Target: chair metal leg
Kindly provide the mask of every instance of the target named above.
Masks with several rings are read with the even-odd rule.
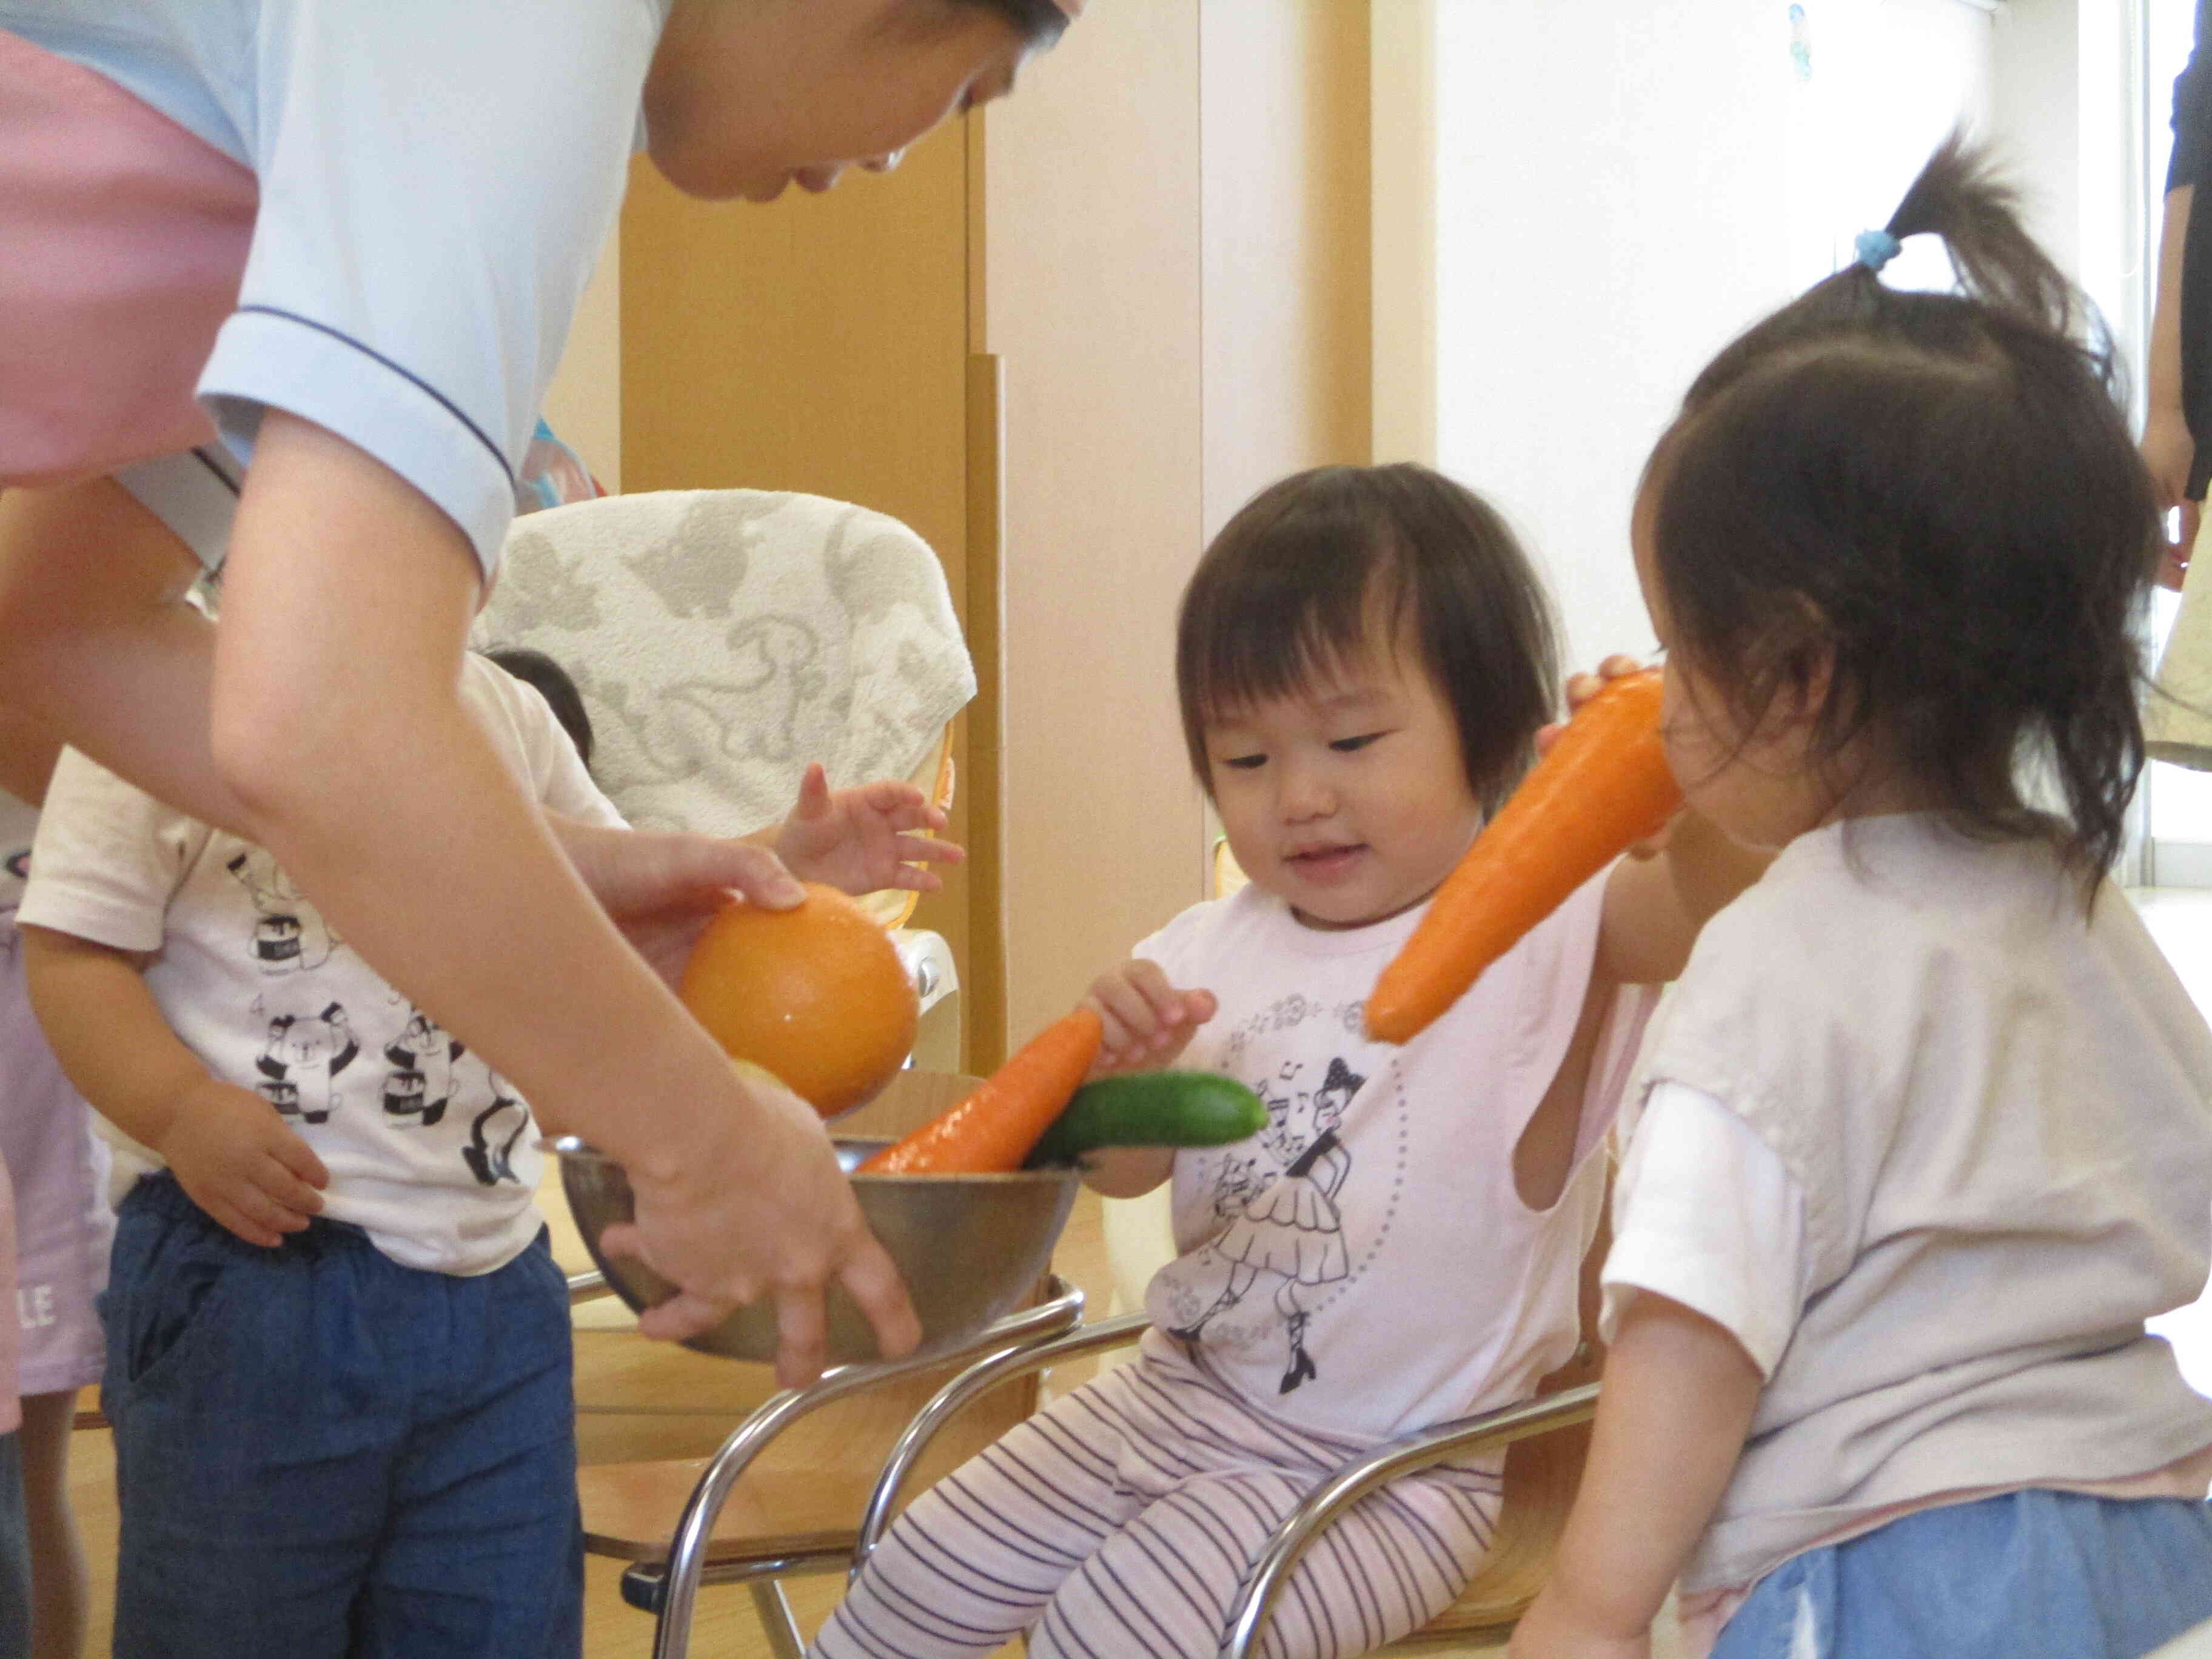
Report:
[[[1451,1458],[1509,1445],[1521,1438],[1590,1420],[1595,1411],[1600,1386],[1589,1383],[1401,1437],[1348,1464],[1316,1490],[1279,1525],[1247,1581],[1218,1659],[1245,1659],[1255,1648],[1274,1601],[1308,1547],[1338,1514],[1397,1477]]]
[[[780,1581],[771,1579],[751,1582],[749,1585],[760,1620],[765,1631],[773,1659],[805,1659],[805,1647]]]
[[[763,1404],[727,1438],[704,1470],[687,1502],[669,1549],[664,1591],[656,1621],[653,1659],[684,1659],[688,1651],[695,1605],[714,1525],[732,1489],[752,1460],[790,1424],[830,1402],[899,1375],[1048,1334],[1065,1332],[1080,1321],[1083,1302],[1082,1291],[1053,1279],[1049,1300],[1003,1319],[976,1335],[964,1350],[836,1367],[807,1389],[783,1390]],[[779,1589],[774,1595],[789,1641],[798,1640]],[[755,1586],[756,1600],[766,1618],[769,1606]]]

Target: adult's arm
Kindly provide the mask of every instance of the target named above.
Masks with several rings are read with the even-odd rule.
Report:
[[[2197,532],[2201,505],[2187,495],[2187,486],[2197,449],[2182,398],[2182,283],[2194,185],[2185,184],[2168,191],[2165,200],[2146,380],[2147,410],[2141,450],[2154,481],[2162,509],[2179,509],[2179,532],[2168,545],[2158,580],[2170,588],[2179,588]]]
[[[2198,0],[2192,56],[2173,85],[2172,107],[2172,144],[2167,173],[2146,377],[2147,410],[2142,451],[2164,507],[2179,510],[2179,532],[2170,544],[2159,578],[2166,586],[2179,587],[2196,536],[2212,447],[2199,443],[2212,436],[2212,339],[2202,337],[2212,326],[2212,315],[2201,314],[2208,296],[2201,291],[2211,272],[2203,268],[2212,248],[2191,249],[2193,190],[2212,167],[2212,0]]]
[[[817,1118],[796,1097],[747,1085],[622,935],[459,700],[459,666],[478,588],[477,557],[454,521],[380,463],[310,422],[269,411],[233,538],[219,630],[172,601],[190,569],[156,525],[110,486],[87,486],[52,502],[0,496],[0,624],[21,647],[0,655],[0,700],[27,708],[106,764],[192,815],[229,827],[267,848],[362,956],[515,1082],[550,1129],[586,1134],[627,1166],[638,1192],[638,1226],[610,1233],[609,1249],[635,1250],[683,1289],[642,1323],[651,1335],[688,1335],[764,1292],[776,1298],[784,1344],[779,1373],[788,1382],[818,1372],[823,1350],[823,1287],[841,1282],[869,1315],[887,1352],[911,1346],[916,1327],[894,1268],[864,1226]],[[775,902],[784,878],[757,851],[678,836],[621,842],[576,828],[594,884],[620,913],[664,913],[711,871]]]

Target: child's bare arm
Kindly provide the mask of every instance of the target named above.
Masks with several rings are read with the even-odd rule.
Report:
[[[1170,1147],[1132,1146],[1098,1148],[1083,1155],[1079,1165],[1085,1183],[1104,1197],[1120,1199],[1138,1197],[1152,1190],[1171,1177],[1176,1151]]]
[[[962,862],[965,852],[956,844],[936,838],[947,822],[945,811],[933,805],[919,787],[905,781],[881,780],[833,793],[819,763],[807,768],[793,811],[781,823],[745,838],[776,854],[787,868],[802,879],[821,882],[856,895],[891,888],[928,893],[942,888],[942,879],[925,864]]]
[[[319,1212],[328,1174],[313,1150],[257,1095],[217,1080],[171,1030],[142,977],[143,957],[65,933],[27,924],[23,928],[27,987],[34,1011],[64,1072],[85,1099],[131,1138],[161,1155],[189,1195],[219,1224],[249,1243],[273,1247]]]
[[[1661,984],[1679,976],[1704,923],[1760,877],[1773,856],[1733,842],[1701,814],[1685,809],[1670,823],[1660,851],[1642,856],[1633,854],[1618,862],[1607,881],[1600,928],[1596,974],[1618,984]]]
[[[1663,1297],[1644,1291],[1630,1302],[1608,1356],[1589,1461],[1547,1583],[1516,1631],[1509,1650],[1511,1659],[1641,1659],[1649,1653],[1649,1626],[1718,1504],[1747,1437],[1761,1386],[1759,1372],[1739,1343],[1723,1327]]]

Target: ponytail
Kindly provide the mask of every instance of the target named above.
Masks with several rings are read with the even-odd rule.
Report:
[[[1895,290],[1878,275],[1886,242],[1731,342],[1698,377],[1651,465],[1653,563],[1674,621],[1677,647],[1727,691],[1740,720],[1753,720],[1820,655],[1832,663],[1814,751],[1832,757],[1870,731],[1970,835],[2050,836],[2093,884],[2116,859],[2144,750],[2136,695],[2143,677],[2137,636],[2159,546],[2156,500],[2127,428],[2111,343],[2091,306],[2021,226],[2015,193],[1993,176],[1987,155],[1954,133],[1932,155],[1885,227],[1887,239],[1941,235],[1960,283],[1958,294]],[[2032,770],[2048,774],[2065,803],[2063,820],[2031,806],[2020,782]]]

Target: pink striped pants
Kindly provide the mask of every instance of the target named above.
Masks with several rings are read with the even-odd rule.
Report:
[[[1106,1374],[1024,1424],[917,1499],[894,1527],[811,1649],[812,1659],[942,1659],[988,1655],[1024,1631],[1031,1659],[1212,1659],[1239,1592],[1273,1530],[1330,1471],[1371,1443],[1319,1433],[1266,1418],[1156,1333],[1133,1362]],[[1499,1501],[1496,1468],[1447,1466],[1399,1481],[1347,1511],[1308,1553],[1278,1601],[1261,1649],[1271,1659],[1331,1659],[1369,1651],[1427,1624],[1460,1594],[1490,1545]]]

